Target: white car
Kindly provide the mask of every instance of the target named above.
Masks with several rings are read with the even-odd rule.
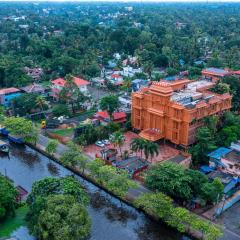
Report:
[[[105,147],[105,144],[101,141],[97,141],[96,143],[95,141],[95,145],[99,147]]]
[[[111,144],[109,140],[107,139],[103,140],[102,143],[106,145],[110,145]]]

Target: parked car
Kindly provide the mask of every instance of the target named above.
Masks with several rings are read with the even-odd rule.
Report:
[[[95,145],[99,147],[104,147],[105,145],[102,141],[98,141],[94,143],[96,144]]]
[[[109,140],[107,139],[103,140],[102,143],[106,145],[110,145],[111,144]]]

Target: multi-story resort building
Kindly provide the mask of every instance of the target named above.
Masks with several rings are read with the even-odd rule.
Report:
[[[212,81],[207,80],[191,81],[187,79],[182,79],[183,80],[153,82],[149,87],[143,88],[137,92],[132,93],[132,125],[134,129],[140,130],[140,136],[151,141],[156,141],[162,139],[168,140],[175,144],[185,147],[192,144],[196,141],[196,129],[203,125],[203,118],[214,115],[219,115],[226,111],[230,110],[231,106],[231,95],[227,93],[223,94],[215,94],[209,90],[215,83]]]

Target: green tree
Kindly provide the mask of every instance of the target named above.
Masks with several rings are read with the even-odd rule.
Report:
[[[228,147],[230,146],[232,142],[236,142],[240,137],[240,130],[239,125],[234,125],[230,126],[227,126],[220,130],[217,136],[218,141],[219,145],[222,145]]]
[[[31,121],[21,117],[8,117],[10,118],[5,118],[4,123],[4,125],[10,133],[10,134],[21,137],[22,138],[27,142],[34,143],[36,143],[38,135],[38,134],[34,127],[32,122]]]
[[[115,95],[109,95],[107,96],[102,98],[100,102],[100,106],[102,110],[106,110],[107,111],[109,115],[111,120],[112,120],[112,116],[115,110],[118,108],[119,104],[118,97]]]
[[[46,146],[46,151],[48,154],[53,155],[55,152],[56,154],[56,152],[58,145],[58,141],[56,140],[50,140],[48,143],[47,148]]]
[[[114,145],[118,147],[121,155],[121,159],[122,157],[122,150],[121,148],[124,143],[124,139],[125,140],[124,136],[121,131],[116,131],[118,132],[114,132],[111,136],[110,140]]]
[[[208,182],[206,183],[202,186],[200,196],[207,202],[214,204],[220,201],[221,201],[222,197],[223,197],[223,193],[224,187],[219,178],[216,178],[212,181],[214,182],[208,183]]]
[[[65,78],[66,82],[62,90],[60,91],[59,96],[60,100],[71,105],[72,111],[74,114],[75,112],[75,105],[79,105],[84,99],[84,95],[83,95],[74,81],[74,79],[72,75],[69,74],[65,76]]]
[[[48,177],[34,183],[32,187],[32,190],[27,199],[27,203],[31,206],[36,201],[38,197],[42,197],[44,198],[49,196],[50,195],[64,194],[68,195],[72,195],[76,200],[78,202],[83,205],[87,205],[89,203],[89,199],[87,194],[79,182],[75,178],[68,176],[69,177],[57,178]]]
[[[38,96],[36,99],[35,104],[36,102],[36,106],[40,107],[40,108],[42,112],[46,109],[47,109],[48,106],[46,101],[45,97],[41,96]]]
[[[50,195],[44,199],[45,202],[40,204],[40,206],[36,206],[38,202],[37,200],[33,209],[32,207],[33,214],[36,208],[37,210],[34,221],[35,223],[34,229],[30,228],[31,233],[33,233],[37,238],[42,239],[51,239],[55,240],[59,239],[70,240],[81,239],[85,239],[89,235],[91,228],[91,221],[88,215],[87,211],[82,205],[77,202],[73,196],[69,195]],[[30,218],[26,219],[29,221],[34,220]],[[38,210],[41,209],[41,211]]]
[[[134,204],[138,207],[142,208],[148,213],[158,217],[160,219],[165,219],[169,214],[172,210],[173,206],[173,202],[171,198],[167,196],[160,192],[158,193],[146,193],[139,196],[134,202]]]
[[[214,135],[217,131],[217,126],[219,121],[219,117],[217,116],[208,116],[210,117],[206,117],[205,116],[204,121],[205,126],[209,128],[212,132]]]
[[[194,196],[199,196],[201,192],[202,185],[208,182],[208,179],[205,174],[204,174],[199,171],[191,169],[187,169],[186,171],[185,169],[185,174],[190,178],[189,185],[191,188]]]
[[[184,208],[178,207],[174,208],[172,208],[169,214],[169,216],[166,221],[168,225],[175,228],[180,232],[186,232],[186,227],[190,225],[191,221],[191,215],[190,215],[188,210]]]
[[[52,112],[54,116],[58,117],[63,115],[66,116],[70,116],[70,113],[67,106],[64,104],[59,104],[55,105],[52,109]]]
[[[8,216],[13,216],[15,212],[16,203],[17,191],[13,185],[8,179],[1,175],[0,176],[0,190],[1,188],[0,195],[0,220],[1,220]]]
[[[97,158],[95,160],[90,162],[87,164],[87,168],[90,172],[91,176],[95,178],[96,179],[100,178],[99,177],[99,171],[101,167],[105,165],[103,161],[101,159]]]
[[[113,192],[117,195],[121,197],[125,197],[128,192],[129,189],[132,188],[136,188],[137,186],[137,185],[133,180],[129,179],[129,177],[126,171],[118,171],[118,173],[113,176],[113,178],[108,181],[107,184],[108,189]],[[120,183],[122,184],[119,184]]]
[[[222,94],[231,92],[230,91],[230,86],[228,84],[220,82],[219,82],[210,90],[213,91],[215,93]]]
[[[84,155],[81,153],[79,154],[78,154],[74,157],[74,161],[75,161],[77,166],[81,169],[82,169],[82,172],[83,174],[87,166],[88,160],[88,158]]]
[[[24,116],[33,112],[36,108],[36,101],[38,97],[38,95],[34,93],[26,93],[17,97],[12,100],[12,105],[14,112],[15,115]]]
[[[144,148],[145,142],[146,140],[142,138],[136,138],[132,139],[132,140],[130,144],[131,150],[137,153],[138,152],[140,151],[140,155],[142,159],[142,155]]]
[[[192,191],[189,185],[190,179],[190,177],[185,174],[185,171],[183,167],[177,164],[169,162],[165,162],[167,163],[157,164],[153,165],[146,173],[146,175],[145,182],[146,186],[155,191],[160,191],[176,199],[183,200],[187,200],[191,199],[192,195]]]
[[[148,161],[149,155],[151,159],[152,162],[152,157],[153,159],[154,155],[158,156],[159,152],[159,145],[153,142],[149,141],[146,140],[144,144],[144,150],[143,148],[144,154],[145,156]]]
[[[197,143],[191,150],[192,155],[193,159],[193,164],[196,165],[200,164],[204,164],[208,162],[208,159],[207,154],[212,151],[216,148],[215,143],[214,135],[212,133],[210,129],[206,127],[201,127],[203,128],[199,128],[197,131],[196,137]]]

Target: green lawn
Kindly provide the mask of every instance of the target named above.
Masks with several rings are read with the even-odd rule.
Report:
[[[25,205],[16,210],[16,216],[14,217],[9,217],[2,223],[0,223],[0,237],[9,237],[13,231],[17,229],[18,227],[26,225],[25,219],[26,213],[27,215],[28,207]]]
[[[72,128],[68,128],[64,129],[58,129],[51,131],[54,133],[59,135],[63,137],[71,137],[73,135],[74,129]]]

